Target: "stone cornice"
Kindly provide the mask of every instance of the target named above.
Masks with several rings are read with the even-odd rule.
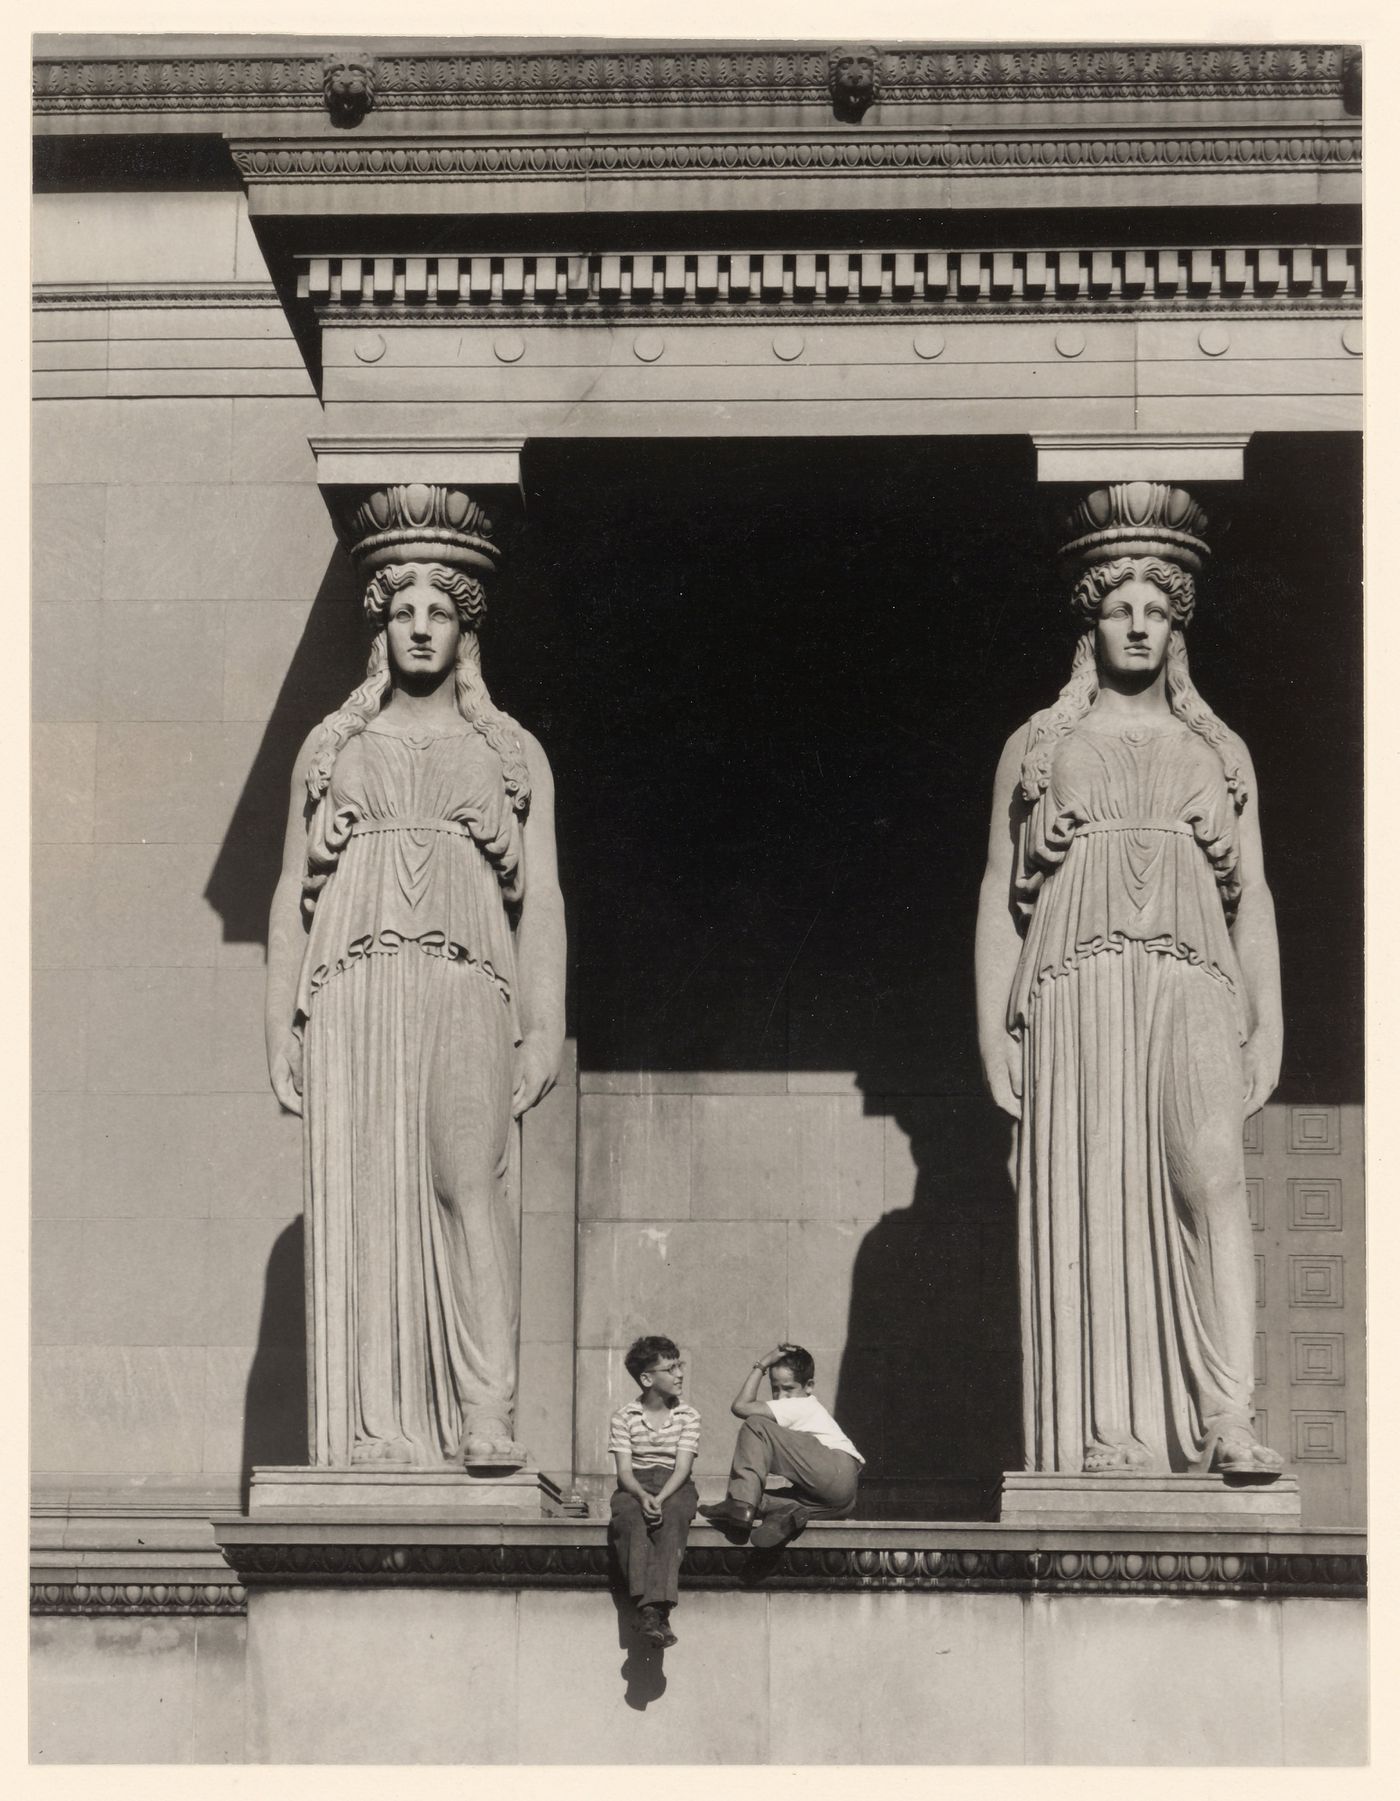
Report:
[[[269,1519],[216,1509],[192,1496],[183,1505],[166,1498],[150,1517],[106,1498],[36,1507],[30,1576],[32,1612],[45,1614],[242,1613],[248,1589],[263,1586],[431,1584],[463,1588],[600,1588],[609,1582],[607,1527],[597,1519],[434,1521],[421,1512],[390,1522],[288,1516]],[[1358,1597],[1366,1591],[1366,1539],[1364,1533],[1263,1530],[1243,1516],[1237,1523],[1205,1530],[1013,1528],[993,1523],[852,1520],[812,1526],[800,1542],[775,1555],[733,1547],[709,1525],[696,1521],[682,1571],[686,1587],[808,1589],[855,1593],[872,1588],[940,1592],[1221,1595],[1245,1598]]]
[[[1358,247],[1253,245],[1203,247],[959,250],[685,252],[300,258],[297,264],[297,296],[313,305],[326,324],[383,318],[635,320],[641,315],[677,321],[750,323],[756,316],[822,320],[915,317],[929,313],[1117,316],[1147,310],[1188,316],[1220,309],[1273,316],[1353,309],[1359,305],[1361,258]]]
[[[467,54],[445,50],[408,55],[374,51],[377,111],[532,108],[802,105],[829,111],[827,46],[772,48],[551,49]],[[1219,100],[1340,100],[1345,49],[1331,45],[1145,46],[881,48],[882,105],[1152,101],[1190,105]],[[321,111],[323,55],[335,47],[329,40],[310,55],[40,56],[33,67],[37,116]]]
[[[681,1580],[685,1588],[798,1590],[853,1594],[872,1591],[1168,1596],[1207,1599],[1364,1598],[1367,1592],[1366,1558],[1356,1554],[1094,1549],[1076,1550],[839,1547],[801,1545],[772,1556],[727,1546],[691,1546],[684,1558]],[[257,1587],[396,1586],[599,1589],[611,1581],[607,1545],[595,1544],[246,1544],[226,1550],[238,1579],[213,1582],[36,1581],[30,1584],[30,1612],[37,1615],[240,1615],[246,1613],[248,1589]]]
[[[207,284],[148,284],[138,283],[34,284],[31,301],[37,310],[53,310],[201,308],[278,308],[282,304],[276,289],[271,283],[231,282]]]
[[[230,147],[239,172],[248,183],[524,182],[566,179],[748,179],[760,174],[812,178],[940,174],[951,178],[1080,174],[1208,174],[1273,171],[1359,170],[1362,140],[1355,125],[1331,125],[1297,133],[1285,126],[1242,129],[1184,128],[1146,132],[1130,127],[1089,131],[921,131],[917,133],[752,132],[566,133],[517,137],[438,137],[429,142],[388,137],[343,141],[236,142]]]

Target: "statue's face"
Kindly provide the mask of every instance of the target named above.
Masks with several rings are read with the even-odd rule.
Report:
[[[433,585],[425,572],[416,572],[412,581],[393,596],[385,624],[391,665],[397,675],[420,679],[443,676],[453,666],[462,634],[457,610],[451,598]]]
[[[1154,584],[1135,576],[1110,591],[1103,600],[1095,627],[1096,656],[1100,670],[1115,675],[1141,679],[1154,677],[1161,668],[1166,655],[1171,627],[1171,604],[1168,596]]]

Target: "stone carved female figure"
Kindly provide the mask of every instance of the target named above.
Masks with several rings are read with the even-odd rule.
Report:
[[[1257,1441],[1253,1426],[1253,1257],[1244,1183],[1242,1125],[1277,1085],[1282,1043],[1277,937],[1262,861],[1254,774],[1246,747],[1204,703],[1190,679],[1183,632],[1192,614],[1204,516],[1184,492],[1136,482],[1091,495],[1077,517],[1075,609],[1084,623],[1068,683],[1055,703],[1011,736],[999,763],[977,936],[979,1038],[985,1076],[996,1103],[1017,1120],[1026,1467],[1044,1471],[1277,1471],[1282,1459]]]
[[[522,1460],[513,1436],[519,1279],[518,1117],[553,1085],[563,1044],[564,922],[556,871],[551,774],[539,743],[493,705],[482,679],[476,631],[485,610],[480,575],[494,563],[487,518],[458,491],[422,487],[384,490],[361,509],[358,560],[370,577],[363,604],[374,635],[365,682],[307,738],[295,766],[284,859],[270,926],[267,1034],[272,1086],[285,1107],[304,1116],[312,1460],[318,1465],[421,1468]]]

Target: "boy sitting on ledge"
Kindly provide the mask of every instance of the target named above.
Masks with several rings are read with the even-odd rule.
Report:
[[[612,1414],[608,1446],[615,1459],[618,1485],[611,1499],[610,1541],[636,1608],[637,1628],[650,1643],[665,1648],[678,1642],[669,1624],[669,1614],[678,1597],[678,1574],[699,1495],[689,1476],[698,1450],[700,1415],[682,1399],[684,1372],[677,1346],[667,1337],[649,1336],[637,1339],[626,1353],[624,1365],[640,1389],[639,1396]]]
[[[800,1345],[782,1344],[753,1365],[730,1410],[744,1422],[738,1434],[725,1500],[699,1508],[699,1512],[738,1543],[748,1539],[756,1548],[775,1548],[802,1532],[815,1510],[839,1518],[853,1511],[862,1457],[814,1393],[814,1358]],[[766,1480],[771,1473],[789,1479],[790,1495],[764,1498]],[[758,1390],[765,1373],[769,1379],[771,1400],[758,1400]]]

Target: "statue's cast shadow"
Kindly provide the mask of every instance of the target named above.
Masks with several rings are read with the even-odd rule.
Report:
[[[303,1219],[297,1216],[276,1238],[269,1258],[257,1341],[246,1387],[242,1457],[242,1505],[246,1511],[252,1470],[255,1466],[305,1464],[308,1458],[307,1389]]]

